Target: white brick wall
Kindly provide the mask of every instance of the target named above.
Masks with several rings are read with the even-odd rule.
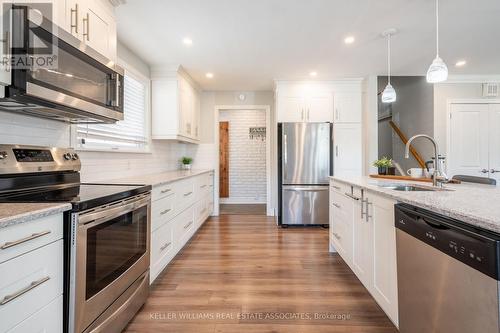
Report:
[[[249,127],[266,127],[266,115],[264,110],[227,110],[220,112],[219,121],[229,121],[229,193],[230,197],[221,199],[221,203],[266,203],[266,142],[259,139],[249,139]]]

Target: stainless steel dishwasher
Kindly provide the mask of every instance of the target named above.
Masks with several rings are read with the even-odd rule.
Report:
[[[457,333],[499,333],[499,235],[472,227],[456,220],[405,204],[397,204],[395,209],[396,227],[399,312],[399,328],[401,333],[421,333],[425,332],[444,333],[450,332]]]

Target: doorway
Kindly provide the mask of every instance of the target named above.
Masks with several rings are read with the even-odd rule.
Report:
[[[270,166],[269,117],[269,106],[232,106],[230,107],[216,107],[216,142],[218,155],[216,171],[216,182],[218,186],[215,205],[219,210],[219,215],[246,215],[250,214],[263,215],[272,215],[273,210],[270,206]]]

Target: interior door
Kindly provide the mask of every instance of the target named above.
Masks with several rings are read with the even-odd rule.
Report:
[[[467,175],[485,177],[489,177],[489,152],[489,126],[490,116],[488,104],[453,104],[451,107],[450,132],[450,150],[448,158],[449,162],[449,176],[458,175]]]
[[[500,104],[490,104],[489,107],[489,139],[489,162],[490,178],[496,179],[500,185]]]
[[[219,166],[219,198],[225,198],[229,197],[229,131],[229,122],[219,122],[219,159],[220,157]]]

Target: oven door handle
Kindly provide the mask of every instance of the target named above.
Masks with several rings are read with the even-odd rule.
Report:
[[[150,195],[148,194],[137,199],[133,201],[122,201],[124,205],[106,208],[100,211],[86,213],[79,215],[79,225],[84,225],[88,228],[104,223],[112,219],[117,217],[128,213],[150,204]]]

